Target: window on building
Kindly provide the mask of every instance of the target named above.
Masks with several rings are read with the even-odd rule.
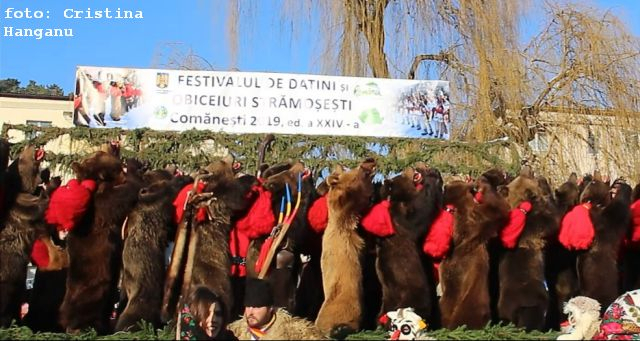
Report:
[[[548,135],[544,132],[537,132],[534,137],[534,139],[529,142],[529,145],[533,152],[538,153],[548,152],[549,148]]]
[[[53,122],[49,121],[48,121],[27,120],[26,125],[31,125],[39,127],[51,127]],[[26,138],[30,140],[40,135],[40,132],[33,132],[27,134]]]
[[[73,118],[73,112],[71,111],[64,111],[63,113],[63,117],[66,121],[71,122],[72,122]]]
[[[588,128],[587,140],[588,148],[588,152],[592,155],[596,155],[597,153],[597,147],[596,149],[597,142],[596,137],[592,130],[593,129]]]

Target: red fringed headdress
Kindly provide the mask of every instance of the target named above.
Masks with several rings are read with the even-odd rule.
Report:
[[[507,248],[514,248],[517,244],[519,238],[524,228],[526,221],[526,216],[530,211],[532,207],[531,203],[527,201],[523,201],[515,208],[510,211],[510,215],[509,222],[500,232],[500,238],[504,247]]]
[[[566,248],[570,250],[584,250],[590,247],[595,235],[594,227],[589,214],[589,210],[591,209],[591,203],[587,202],[576,206],[563,217],[561,224],[558,238],[561,244]]]
[[[452,239],[455,220],[454,214],[455,210],[454,205],[446,205],[445,208],[440,210],[440,212],[432,224],[423,244],[423,251],[431,257],[438,260],[444,258],[449,251]]]
[[[236,226],[237,228],[242,231],[251,239],[255,239],[271,233],[272,229],[275,225],[276,221],[272,206],[272,197],[271,192],[267,191],[260,185],[256,185],[251,189],[256,198],[246,215],[238,220],[237,219]]]
[[[328,223],[328,197],[326,194],[321,197],[315,200],[309,209],[307,214],[307,218],[309,225],[311,229],[318,233],[322,233],[325,230]]]
[[[61,186],[53,192],[47,209],[45,213],[45,219],[48,224],[55,225],[57,230],[69,232],[77,225],[84,215],[92,198],[92,194],[96,188],[96,183],[92,180],[84,180],[81,182],[75,179],[71,179],[65,186]]]
[[[384,200],[374,206],[365,217],[362,219],[361,224],[366,231],[380,237],[385,237],[393,235],[395,232],[393,225],[391,216],[389,212],[390,204],[390,200]]]

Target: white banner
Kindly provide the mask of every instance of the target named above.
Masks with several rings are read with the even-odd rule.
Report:
[[[77,67],[74,123],[79,126],[134,129],[146,127],[156,130],[178,130],[199,129],[235,133],[266,133],[395,137],[415,137],[449,139],[451,117],[449,107],[449,84],[445,81],[427,81],[271,73],[195,71],[93,67]]]

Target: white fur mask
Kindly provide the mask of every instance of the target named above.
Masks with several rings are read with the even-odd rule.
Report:
[[[390,340],[415,340],[418,333],[423,330],[426,329],[427,325],[423,319],[419,315],[415,313],[413,308],[401,308],[395,311],[391,311],[386,314],[389,319],[389,332]]]

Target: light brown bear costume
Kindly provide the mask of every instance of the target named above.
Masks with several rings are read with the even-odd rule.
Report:
[[[477,202],[473,192],[473,185],[460,181],[453,181],[445,186],[444,197],[444,204],[451,204],[455,207],[454,219],[453,244],[450,252],[442,262],[440,266],[440,281],[442,289],[442,295],[440,302],[443,328],[452,329],[464,325],[471,329],[481,329],[490,321],[491,317],[489,290],[489,255],[487,249],[487,244],[489,239],[497,236],[498,230],[506,224],[509,216],[509,205],[489,186],[482,186],[482,198]]]
[[[315,322],[320,330],[333,336],[358,330],[360,326],[362,310],[361,304],[362,294],[362,271],[360,258],[364,242],[357,230],[360,217],[366,212],[370,205],[370,198],[373,194],[373,188],[372,179],[375,168],[375,160],[368,159],[358,167],[345,173],[339,166],[327,179],[330,189],[328,195],[328,224],[323,236],[321,263],[323,286],[325,299]]]

